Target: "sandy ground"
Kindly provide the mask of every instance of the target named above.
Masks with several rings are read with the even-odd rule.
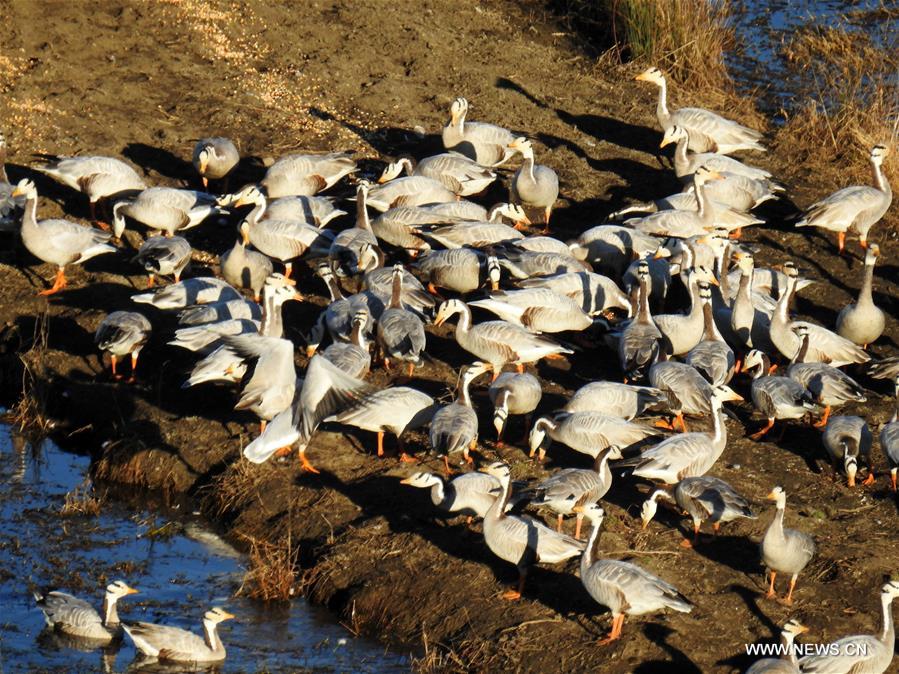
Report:
[[[402,646],[437,646],[439,668],[491,671],[734,672],[749,665],[742,644],[771,640],[788,617],[797,617],[810,627],[810,642],[878,629],[877,589],[899,558],[896,536],[897,508],[882,477],[873,488],[847,489],[824,464],[818,431],[790,424],[780,440],[756,443],[743,436],[760,423],[746,403],[735,408],[741,422],[729,421],[729,447],[712,471],[759,503],[760,519],[728,526],[721,537],[689,551],[678,546],[685,523],[670,512],[641,532],[638,507],[650,485],[622,479],[609,492],[603,549],[613,558],[632,559],[674,584],[696,604],[694,612],[629,620],[619,644],[596,647],[610,619],[582,590],[574,563],[535,570],[523,601],[510,605],[498,596],[514,579],[514,570],[488,553],[478,530],[438,516],[425,494],[396,484],[409,468],[373,457],[374,436],[329,430],[318,435],[309,452],[322,475],[301,474],[293,462],[256,466],[234,461],[258,428],[251,416],[231,411],[233,392],[212,387],[184,393],[179,387],[191,359],[165,345],[173,319],[154,314],[155,337],[142,356],[140,381],[134,387],[111,381],[93,346],[92,333],[106,312],[130,306],[129,297],[146,282],[125,254],[98,258],[72,273],[70,290],[48,300],[35,296],[53,274],[8,237],[0,251],[3,399],[11,404],[22,389],[18,353],[30,347],[38,317],[46,316],[48,340],[40,375],[63,440],[93,452],[98,476],[192,495],[236,538],[299,542],[304,587],[312,599],[330,605],[348,624]],[[107,154],[126,157],[154,184],[197,184],[188,160],[194,140],[213,133],[236,138],[244,155],[239,179],[259,177],[264,160],[292,150],[355,150],[365,175],[375,176],[385,155],[434,153],[451,99],[464,94],[472,103],[472,118],[492,121],[535,137],[539,160],[558,170],[563,189],[554,227],[559,238],[571,237],[630,200],[660,197],[678,188],[658,149],[653,89],[631,81],[631,70],[595,68],[557,24],[512,2],[316,1],[267,5],[188,1],[41,4],[17,0],[0,6],[5,32],[0,61],[0,113],[11,149],[11,178],[34,177],[42,197],[39,215],[87,219],[86,199],[28,170],[35,152]],[[858,289],[862,268],[856,244],[840,259],[832,242],[782,223],[795,209],[845,183],[843,167],[817,165],[774,140],[775,152],[752,160],[771,169],[788,186],[791,199],[766,211],[774,226],[747,233],[764,265],[792,258],[816,284],[802,293],[796,311],[828,325]],[[800,580],[795,608],[766,600],[756,546],[773,512],[761,499],[777,483],[789,492],[787,524],[815,534],[820,552]],[[567,393],[590,380],[618,375],[614,356],[601,350],[536,367],[547,389],[540,411],[554,410]],[[481,458],[509,460],[516,478],[540,477],[561,466],[588,464],[585,458],[556,445],[545,467],[528,461],[522,445],[495,449],[483,383],[474,393],[482,424]],[[879,357],[897,353],[895,211],[873,235],[884,251],[875,279],[875,299],[891,315],[886,336],[870,350]],[[429,329],[432,360],[416,374],[412,385],[445,398],[466,358],[444,328]],[[284,310],[289,335],[298,341],[325,301],[322,284],[303,269],[299,284],[311,301]],[[871,390],[868,404],[855,409],[877,426],[891,416],[888,384],[861,379]],[[216,254],[231,245],[232,229],[209,224],[187,234],[195,248]],[[863,153],[846,151],[845,162],[864,163]],[[412,436],[409,447],[423,450],[424,436]],[[379,369],[371,379],[385,385],[390,377]],[[499,201],[504,193],[497,187],[483,201]],[[439,468],[439,459],[424,456],[426,467]],[[883,472],[883,458],[875,447],[875,465]],[[727,114],[746,119],[739,104]],[[510,438],[522,431],[515,419]],[[734,384],[746,394],[746,378]]]

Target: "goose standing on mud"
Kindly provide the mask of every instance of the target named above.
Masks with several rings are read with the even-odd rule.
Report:
[[[768,499],[776,501],[776,513],[764,536],[761,545],[761,559],[770,574],[770,584],[765,598],[775,598],[775,580],[777,573],[791,574],[791,578],[788,593],[783,601],[787,606],[792,605],[792,597],[798,575],[808,564],[814,556],[816,549],[814,539],[806,533],[783,526],[786,501],[786,494],[782,487],[777,486],[767,495]]]
[[[559,344],[505,321],[489,321],[472,326],[471,310],[465,303],[457,299],[444,301],[438,309],[434,322],[437,327],[456,314],[460,316],[455,331],[455,338],[460,347],[492,366],[495,380],[505,364],[515,364],[522,372],[524,364],[538,361],[543,358],[557,358],[573,352]]]
[[[838,247],[840,255],[844,251],[846,232],[851,231],[859,234],[861,247],[867,247],[867,237],[871,227],[881,220],[890,207],[892,199],[891,187],[882,170],[882,164],[889,152],[888,147],[877,145],[872,148],[870,156],[875,186],[852,186],[841,189],[809,207],[796,227],[814,226],[838,233]]]
[[[657,109],[657,118],[664,132],[676,125],[686,128],[690,133],[690,142],[689,149],[695,152],[711,152],[727,154],[742,150],[766,150],[760,143],[763,134],[755,130],[741,125],[706,109],[698,108],[682,108],[670,113],[667,106],[667,81],[660,69],[652,66],[634,79],[655,84],[660,88]]]
[[[584,548],[583,542],[555,531],[533,518],[508,514],[506,509],[511,493],[511,481],[509,465],[497,461],[483,471],[499,480],[501,491],[485,515],[483,526],[484,537],[488,547],[497,556],[516,565],[519,575],[517,588],[503,593],[502,598],[509,600],[521,599],[529,569],[534,564],[542,562],[552,564],[577,556]]]
[[[421,363],[421,354],[425,351],[426,337],[423,323],[415,313],[403,308],[401,300],[404,269],[401,265],[394,265],[392,292],[390,302],[377,321],[376,331],[377,341],[383,360],[385,369],[390,370],[390,360],[408,362],[408,377],[412,376],[415,366]]]
[[[492,290],[498,290],[501,277],[501,268],[495,255],[468,248],[453,248],[444,250],[431,251],[417,262],[415,266],[432,294],[439,295],[438,288],[445,288],[462,294],[474,291],[489,283]]]
[[[673,161],[676,175],[683,183],[691,183],[693,175],[701,166],[721,174],[727,173],[741,176],[756,181],[770,181],[773,175],[766,170],[746,164],[726,155],[707,152],[690,154],[687,149],[691,136],[688,130],[680,126],[672,126],[666,131],[660,144],[661,149],[672,143],[676,143]]]
[[[703,521],[711,521],[716,535],[722,522],[726,523],[741,518],[756,519],[748,501],[726,482],[713,476],[687,477],[678,483],[673,498],[668,491],[662,489],[654,491],[641,507],[642,528],[646,528],[657,512],[657,503],[660,498],[666,500],[675,502],[680,509],[691,516],[693,527],[693,540],[686,539],[680,544],[684,547],[690,547],[698,543],[700,528]]]
[[[132,302],[150,304],[159,309],[184,309],[189,306],[233,300],[243,300],[242,295],[225,280],[212,277],[195,277],[166,286],[154,292],[144,293],[132,296]]]
[[[140,247],[137,254],[132,260],[142,266],[148,273],[147,288],[154,287],[156,275],[164,276],[172,275],[176,283],[180,281],[180,275],[191,261],[192,249],[189,242],[182,237],[178,236],[167,237],[163,236],[150,236]]]
[[[837,316],[836,329],[837,334],[866,349],[868,345],[876,341],[884,332],[886,320],[884,312],[874,304],[872,293],[874,267],[880,254],[879,246],[873,243],[868,246],[865,257],[864,278],[859,294],[857,302],[844,307]]]
[[[219,262],[221,273],[225,280],[236,288],[252,290],[255,302],[259,302],[266,279],[272,274],[274,269],[272,261],[268,256],[261,253],[247,248],[250,242],[249,235],[249,226],[244,227],[242,223],[234,246],[220,255]]]
[[[618,347],[619,362],[626,379],[640,379],[646,376],[647,371],[659,357],[663,336],[656,325],[650,312],[649,297],[651,291],[649,267],[645,260],[640,260],[637,269],[639,284],[637,307],[634,318],[624,329],[619,338]]]
[[[111,234],[62,219],[36,220],[38,193],[32,180],[22,179],[12,193],[12,197],[25,196],[25,211],[22,219],[21,234],[23,243],[28,251],[40,260],[57,266],[57,273],[52,287],[37,293],[43,296],[52,295],[68,286],[65,275],[65,266],[72,264],[80,264],[96,256],[117,251],[114,247],[108,244]]]
[[[478,434],[478,417],[472,406],[469,389],[473,380],[490,370],[490,365],[480,362],[476,362],[463,368],[460,374],[460,382],[458,388],[458,398],[452,403],[441,408],[435,412],[431,420],[429,432],[429,440],[432,448],[443,457],[447,474],[453,473],[449,463],[449,455],[462,450],[466,463],[474,463],[469,452],[477,448]]]
[[[102,616],[88,602],[61,591],[52,591],[45,594],[35,593],[34,596],[48,626],[57,631],[70,636],[102,643],[108,643],[121,637],[122,630],[117,611],[117,601],[124,597],[139,592],[122,581],[118,580],[108,585],[105,593]]]
[[[220,662],[226,658],[226,650],[217,632],[219,623],[236,617],[220,607],[214,607],[205,613],[203,620],[203,637],[184,629],[144,622],[127,623],[123,625],[124,631],[130,638],[139,652],[148,657],[164,661],[199,663]]]
[[[609,460],[618,460],[622,458],[621,450],[613,445],[597,451],[592,469],[572,468],[563,469],[537,484],[532,489],[537,496],[530,502],[537,506],[545,506],[557,513],[557,531],[562,532],[563,516],[572,514],[576,515],[575,539],[580,540],[581,530],[585,508],[589,505],[596,504],[610,489],[613,478],[609,465]]]
[[[883,674],[888,671],[894,658],[896,633],[892,612],[892,603],[899,595],[899,582],[891,580],[883,586],[880,594],[882,625],[879,635],[855,635],[842,638],[831,644],[824,655],[809,655],[800,659],[799,664],[803,674]]]
[[[580,563],[581,582],[592,598],[601,605],[609,608],[613,614],[611,633],[597,645],[605,645],[621,638],[625,615],[641,615],[669,608],[679,612],[690,613],[693,607],[686,598],[673,586],[635,564],[629,562],[600,558],[599,540],[605,511],[596,504],[591,504],[584,507],[584,515],[592,522],[592,530]]]
[[[418,472],[402,480],[400,484],[429,489],[432,502],[435,506],[445,511],[467,516],[470,522],[473,517],[483,518],[496,499],[496,494],[501,488],[500,482],[494,477],[485,473],[475,471],[460,475],[446,482],[438,475],[432,473]]]
[[[858,416],[832,416],[827,423],[822,436],[823,445],[835,470],[841,461],[843,469],[847,476],[849,487],[854,487],[856,482],[856,475],[859,468],[859,463],[864,463],[868,469],[868,475],[862,484],[867,485],[873,484],[875,479],[874,472],[871,467],[870,456],[873,439],[873,435],[865,420]]]
[[[416,163],[408,157],[389,163],[377,182],[384,183],[396,178],[405,170],[408,176],[423,176],[439,181],[448,189],[460,196],[467,196],[480,194],[496,180],[496,173],[460,153],[450,152],[427,157]]]
[[[227,180],[228,176],[240,161],[240,155],[238,149],[230,139],[223,137],[209,137],[198,140],[193,150],[192,162],[201,178],[204,190],[208,189],[209,180]]]
[[[753,350],[746,357],[743,370],[752,374],[751,395],[755,407],[765,415],[767,422],[764,427],[749,436],[752,440],[758,440],[767,434],[778,419],[800,419],[806,415],[819,411],[811,393],[797,380],[789,377],[769,375],[771,368],[769,356],[758,350]]]
[[[509,147],[516,137],[508,130],[492,124],[466,121],[470,103],[464,98],[456,98],[450,108],[451,119],[442,130],[442,139],[444,147],[448,150],[459,152],[483,166],[494,167],[506,162],[514,155],[514,151]]]
[[[140,313],[125,311],[116,311],[107,315],[100,324],[95,332],[94,341],[101,350],[110,352],[112,376],[117,380],[122,376],[117,373],[117,361],[119,357],[130,354],[131,358],[132,372],[128,382],[134,382],[139,353],[149,339],[152,329],[150,321]]]
[[[14,186],[10,182],[6,172],[7,145],[4,134],[0,131],[0,231],[14,230],[20,219],[24,201],[22,197],[13,197]]]
[[[825,408],[821,419],[813,425],[819,428],[826,426],[832,409],[850,402],[864,403],[867,399],[864,388],[841,370],[825,363],[815,362],[805,362],[805,356],[809,347],[809,332],[806,325],[797,325],[795,331],[802,341],[799,352],[788,368],[787,375],[803,386],[811,395],[815,403]]]
[[[668,399],[665,392],[653,387],[632,385],[608,381],[588,383],[576,391],[562,409],[569,412],[592,411],[631,420],[647,411],[667,405]]]
[[[489,397],[494,406],[493,423],[497,433],[497,447],[503,447],[503,437],[509,415],[524,415],[525,439],[530,425],[530,415],[539,404],[542,397],[542,386],[539,380],[533,375],[529,373],[520,373],[504,372],[494,379],[488,390]]]
[[[535,164],[535,157],[532,143],[521,136],[508,145],[510,149],[521,154],[524,161],[522,165],[513,176],[509,186],[510,200],[513,204],[520,204],[526,208],[540,209],[543,215],[545,227],[544,232],[548,231],[551,213],[559,194],[559,179],[555,171],[546,166]]]
[[[161,232],[166,236],[171,237],[177,232],[197,226],[209,217],[223,212],[214,196],[206,193],[167,187],[151,187],[131,196],[120,199],[112,208],[114,236],[121,237],[126,227],[125,215],[144,225],[151,230]]]
[[[107,229],[107,225],[98,221],[96,214],[96,203],[102,199],[122,195],[132,194],[147,189],[146,184],[130,165],[116,158],[101,156],[87,156],[83,157],[59,157],[42,166],[36,167],[37,171],[48,175],[71,188],[88,196],[92,221]]]

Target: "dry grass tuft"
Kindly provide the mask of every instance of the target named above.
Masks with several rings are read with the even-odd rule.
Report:
[[[620,62],[635,61],[658,66],[675,81],[689,84],[695,88],[732,89],[724,63],[724,53],[734,45],[734,32],[726,25],[730,8],[727,0],[563,0],[565,15],[569,22],[581,27],[587,35],[606,34],[612,46],[611,54]]]
[[[33,439],[41,439],[49,434],[54,425],[47,412],[47,405],[49,400],[48,379],[45,354],[47,350],[48,334],[48,313],[45,311],[37,317],[31,345],[27,351],[19,355],[23,368],[21,395],[19,400],[11,410],[11,422],[19,431]]]
[[[61,516],[96,516],[100,514],[102,506],[103,499],[94,493],[93,486],[88,478],[82,484],[76,487],[65,495],[65,501],[60,511]]]
[[[269,601],[288,601],[296,595],[296,575],[295,571],[298,567],[300,548],[292,544],[292,537],[288,535],[284,544],[279,545],[245,536],[250,546],[249,552],[250,568],[246,573],[236,595]]]
[[[793,153],[800,152],[827,161],[841,160],[844,165],[850,166],[849,175],[853,180],[870,180],[867,163],[863,161],[871,147],[877,144],[886,144],[893,150],[885,163],[887,174],[895,175],[899,167],[896,142],[899,136],[899,39],[892,45],[877,45],[867,32],[844,28],[812,27],[797,35],[784,49],[785,56],[813,83],[809,98],[799,113],[789,117],[783,135]]]
[[[413,656],[410,660],[410,669],[418,674],[428,674],[466,672],[471,671],[471,665],[465,662],[453,649],[440,644],[430,644],[426,631],[422,636],[423,655],[419,657]]]

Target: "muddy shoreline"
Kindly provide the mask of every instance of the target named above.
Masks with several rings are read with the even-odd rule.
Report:
[[[53,272],[28,255],[14,237],[0,234],[0,374],[0,402],[12,408],[26,386],[45,402],[60,444],[91,453],[94,478],[190,499],[235,542],[248,549],[253,541],[298,549],[297,591],[335,611],[348,627],[403,647],[428,648],[434,670],[661,672],[733,672],[748,666],[742,644],[771,640],[786,618],[799,616],[819,641],[877,628],[876,588],[899,560],[896,505],[881,478],[873,489],[849,490],[829,475],[815,430],[790,424],[778,442],[755,443],[743,436],[758,423],[747,404],[737,405],[727,450],[712,472],[760,503],[761,519],[729,526],[719,539],[688,551],[678,547],[684,523],[670,512],[641,532],[637,508],[649,486],[622,479],[609,492],[603,548],[613,557],[632,559],[677,585],[696,605],[694,612],[627,621],[624,640],[606,649],[594,645],[608,628],[608,616],[584,593],[573,563],[534,570],[523,601],[510,605],[498,596],[514,579],[514,570],[490,555],[476,527],[437,514],[426,493],[397,484],[410,470],[393,459],[376,460],[373,435],[329,428],[317,435],[308,453],[322,475],[303,474],[293,460],[256,466],[238,458],[259,428],[249,415],[233,412],[234,393],[223,388],[179,389],[192,358],[165,344],[174,317],[153,313],[155,336],[143,354],[136,385],[113,382],[94,348],[91,334],[107,311],[124,308],[146,281],[125,255],[100,257],[74,272],[70,289],[49,301],[35,296]],[[570,238],[625,203],[669,194],[678,186],[657,152],[654,90],[631,81],[632,71],[597,68],[547,15],[510,2],[395,2],[326,0],[243,9],[224,2],[171,1],[158,3],[109,2],[87,15],[61,4],[45,17],[30,2],[14,1],[0,11],[11,32],[0,105],[11,150],[11,179],[36,176],[43,216],[87,217],[83,198],[28,170],[34,152],[93,152],[124,156],[140,167],[154,185],[194,181],[188,161],[192,140],[213,130],[241,140],[243,180],[258,175],[265,158],[296,149],[355,149],[364,172],[376,173],[384,156],[433,151],[451,99],[462,94],[474,102],[473,116],[527,132],[537,140],[539,158],[560,173],[563,199],[554,224],[558,238]],[[795,234],[784,218],[844,181],[845,168],[791,155],[788,141],[774,135],[769,154],[752,158],[786,184],[790,198],[762,212],[774,226],[746,232],[764,265],[792,258],[816,284],[802,293],[796,312],[828,325],[857,290],[862,267],[855,241],[843,259],[821,235]],[[760,499],[776,483],[790,492],[789,520],[816,535],[820,553],[800,584],[795,610],[766,601],[755,547],[771,515]],[[896,208],[872,233],[884,252],[875,276],[875,299],[891,317],[884,338],[870,349],[877,357],[898,353]],[[479,460],[506,459],[517,479],[543,476],[556,467],[588,464],[584,457],[555,445],[545,468],[529,461],[523,444],[495,448],[484,384],[473,387],[482,431]],[[554,410],[567,393],[592,379],[617,376],[615,359],[580,353],[536,368],[546,388],[540,412]],[[411,384],[432,395],[446,396],[467,356],[454,346],[445,327],[428,329],[431,358]],[[298,284],[310,300],[284,308],[288,336],[298,343],[325,301],[325,288],[304,267]],[[890,386],[862,377],[870,402],[853,409],[877,425],[891,416]],[[231,243],[232,229],[209,224],[188,234],[197,249],[216,254]],[[435,471],[443,463],[425,454],[426,438],[414,434],[406,443]],[[735,102],[727,115],[758,123],[750,105]],[[856,147],[841,159],[856,170],[865,161]],[[385,386],[391,377],[377,368],[370,380]],[[510,438],[521,435],[521,419],[513,419]],[[411,130],[420,124],[428,133],[423,140]],[[884,466],[875,446],[875,467]]]

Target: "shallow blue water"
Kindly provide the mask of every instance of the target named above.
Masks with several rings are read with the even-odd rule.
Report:
[[[770,112],[792,109],[794,99],[803,100],[815,86],[808,71],[803,71],[800,64],[789,64],[782,54],[783,47],[793,36],[796,30],[809,26],[838,27],[850,31],[864,31],[875,45],[890,49],[899,48],[899,19],[887,20],[881,17],[874,20],[864,18],[869,12],[896,3],[886,3],[882,0],[765,0],[731,0],[731,19],[739,41],[739,49],[728,57],[729,68],[743,89],[758,89],[761,103]]]
[[[90,463],[87,458],[64,452],[48,440],[35,449],[12,437],[7,427],[0,425],[0,674],[15,672],[97,672],[149,671],[135,663],[135,651],[127,639],[118,652],[78,651],[43,631],[44,621],[30,590],[59,587],[100,606],[106,583],[121,578],[141,592],[119,603],[121,619],[160,622],[200,632],[201,614],[213,605],[222,605],[239,618],[222,624],[221,635],[229,656],[217,672],[409,672],[409,657],[390,652],[370,640],[354,638],[330,613],[299,600],[289,604],[270,604],[232,597],[242,578],[245,559],[194,516],[178,519],[160,513],[136,512],[116,502],[106,502],[99,517],[59,517],[67,493],[82,482]],[[183,532],[166,538],[148,538],[146,533],[171,521]]]

